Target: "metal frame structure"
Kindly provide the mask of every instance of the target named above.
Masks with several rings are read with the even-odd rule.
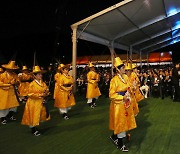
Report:
[[[142,54],[146,54],[148,57],[148,53],[163,47],[176,43],[180,41],[180,0],[125,0],[112,6],[91,16],[71,25],[73,32],[72,40],[73,44],[73,53],[72,57],[73,71],[73,76],[76,81],[76,54],[77,50],[76,47],[77,39],[81,39],[93,42],[104,45],[109,47],[112,57],[112,64],[114,57],[114,48],[130,51],[130,58],[133,52],[140,54],[140,60]]]

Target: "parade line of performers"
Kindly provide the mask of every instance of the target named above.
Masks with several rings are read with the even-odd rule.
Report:
[[[16,116],[17,108],[20,104],[20,102],[25,103],[24,111],[21,123],[23,125],[27,125],[31,130],[33,135],[37,136],[41,135],[41,134],[37,127],[38,127],[41,121],[45,121],[50,120],[50,114],[48,110],[47,106],[49,91],[49,86],[43,80],[43,74],[46,72],[38,66],[34,66],[31,73],[26,66],[23,66],[21,73],[17,74],[15,73],[19,68],[15,63],[15,61],[11,61],[7,64],[4,64],[0,70],[0,112],[1,124],[6,124],[10,121],[16,121]],[[128,131],[136,128],[136,117],[139,113],[138,102],[144,99],[144,97],[141,93],[139,88],[140,84],[139,79],[136,73],[136,65],[129,63],[123,63],[119,57],[116,57],[114,61],[114,75],[110,82],[109,92],[110,104],[109,125],[109,129],[113,131],[112,136],[110,136],[110,140],[117,146],[117,148],[124,152],[128,151],[128,150],[125,144],[125,140],[130,140],[130,135]],[[53,96],[54,100],[54,107],[58,108],[60,113],[65,120],[69,119],[68,111],[76,104],[75,99],[73,93],[73,86],[74,82],[72,76],[69,75],[69,65],[59,64],[57,71],[54,77],[55,81],[54,94]],[[100,89],[99,91],[98,83],[100,80],[99,74],[95,70],[94,66],[90,61],[88,65],[90,70],[87,74],[87,90],[86,94],[87,102],[88,106],[92,109],[96,107],[96,101],[101,94]]]

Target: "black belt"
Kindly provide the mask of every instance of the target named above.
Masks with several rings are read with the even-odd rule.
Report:
[[[122,91],[124,92],[118,92],[117,91],[118,95],[120,95],[124,96],[127,91]]]
[[[71,84],[63,84],[64,87],[71,87],[73,85]]]
[[[32,82],[29,80],[25,81],[20,81],[23,83],[28,82]]]

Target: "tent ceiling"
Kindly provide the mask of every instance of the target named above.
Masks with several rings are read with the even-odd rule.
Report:
[[[149,52],[180,41],[180,0],[125,0],[109,8],[115,7],[114,8],[101,14],[102,11],[91,18],[89,17],[90,20],[85,19],[72,25],[73,26],[77,26],[78,30],[78,38],[87,40],[106,45],[108,45],[112,42],[114,42],[114,47],[119,48],[124,50],[128,49],[132,46],[133,51]]]

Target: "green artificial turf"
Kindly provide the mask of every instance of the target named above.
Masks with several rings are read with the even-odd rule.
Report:
[[[44,153],[51,154],[110,154],[123,153],[116,148],[112,143],[108,137],[113,133],[108,129],[109,115],[109,98],[100,97],[97,102],[97,106],[94,110],[88,107],[84,98],[76,97],[76,104],[69,113],[70,119],[68,120],[64,120],[59,113],[57,109],[53,107],[53,101],[49,102],[51,116],[51,120],[40,124],[39,128],[42,133],[42,135],[38,137],[32,136],[29,127],[20,125],[24,107],[24,104],[18,108],[17,121],[15,122],[10,122],[6,125],[0,125],[0,154],[39,154]],[[172,102],[170,98],[162,100],[159,98],[149,98],[139,103],[140,113],[136,118],[138,127],[130,132],[131,134],[131,141],[127,145],[129,148],[129,154],[176,154],[180,153],[179,146],[180,148],[180,103],[176,102]]]

